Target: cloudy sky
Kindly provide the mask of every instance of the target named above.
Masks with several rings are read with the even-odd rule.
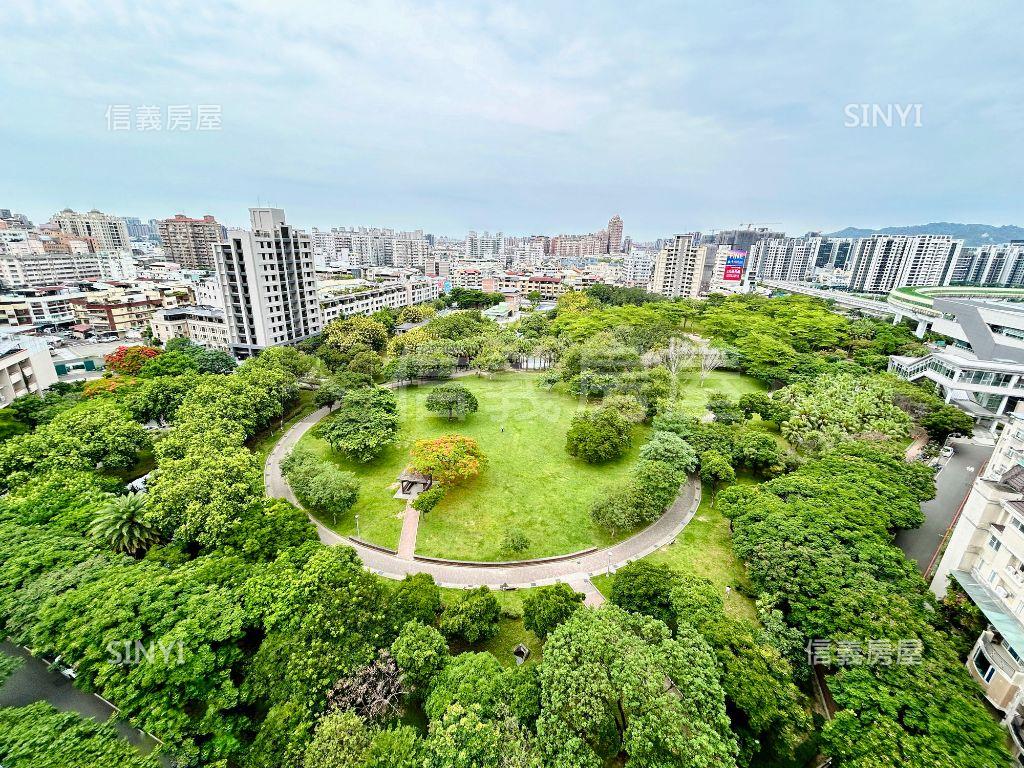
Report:
[[[860,2],[506,2],[248,2],[147,3],[130,0],[7,0],[0,28],[0,203],[43,221],[59,208],[96,209],[144,218],[212,213],[227,224],[244,224],[250,204],[279,204],[299,226],[378,225],[460,235],[470,228],[532,233],[590,231],[618,211],[629,234],[643,240],[678,231],[722,229],[749,222],[778,222],[790,232],[947,221],[1024,225],[1024,64],[1019,45],[1024,9],[1019,0]],[[904,126],[858,127],[850,127],[850,104],[921,105]],[[220,107],[220,130],[195,131],[199,104]],[[190,106],[193,131],[167,130],[166,109]],[[156,107],[163,117],[161,130],[138,130],[139,107]],[[115,122],[130,107],[130,130]]]

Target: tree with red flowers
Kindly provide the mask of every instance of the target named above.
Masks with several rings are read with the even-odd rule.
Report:
[[[447,434],[434,439],[417,440],[412,450],[412,465],[414,469],[431,477],[433,481],[443,486],[455,485],[473,478],[477,475],[486,463],[486,459],[477,442],[471,438],[455,434]]]
[[[103,357],[107,369],[122,375],[137,375],[146,362],[160,354],[160,350],[152,347],[137,345],[139,346],[120,346],[113,352]]]

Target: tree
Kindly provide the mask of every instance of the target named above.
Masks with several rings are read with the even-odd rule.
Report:
[[[320,719],[312,740],[304,755],[303,768],[338,768],[338,766],[358,766],[371,742],[371,737],[364,723],[356,713],[351,711],[339,711],[325,715]]]
[[[621,457],[629,448],[631,441],[631,426],[626,419],[615,411],[605,408],[581,411],[574,415],[566,439],[566,449],[571,456],[581,458],[590,463],[601,463]]]
[[[450,658],[447,643],[442,635],[434,628],[416,621],[409,621],[402,628],[391,647],[391,652],[401,670],[403,687],[417,698],[424,698],[435,677],[444,669]]]
[[[352,711],[365,721],[376,722],[386,722],[399,716],[402,710],[401,703],[403,692],[401,676],[397,662],[388,650],[380,650],[376,659],[339,680],[327,694],[328,710]]]
[[[719,392],[713,392],[708,395],[707,400],[707,409],[714,415],[715,421],[721,424],[726,425],[736,424],[742,422],[744,417],[743,412],[739,407],[737,403],[727,396]]]
[[[134,557],[142,555],[149,547],[158,542],[159,538],[157,531],[144,519],[145,507],[145,496],[141,493],[130,493],[111,500],[98,512],[89,530],[90,535],[100,540],[113,551],[130,555]]]
[[[726,766],[734,764],[737,747],[729,725],[717,662],[704,639],[687,627],[673,639],[665,625],[647,617],[627,613],[612,605],[595,610],[578,610],[552,633],[545,645],[545,657],[540,669],[542,708],[537,724],[537,744],[548,765],[596,767],[614,762],[639,766]]]
[[[413,508],[424,514],[428,513],[433,510],[446,494],[446,489],[439,485],[435,485],[419,493],[412,503]]]
[[[610,598],[612,603],[627,611],[646,615],[659,620],[670,627],[675,627],[675,611],[671,601],[672,592],[679,582],[679,576],[667,566],[650,563],[645,560],[638,560],[622,567],[615,574]]]
[[[741,395],[738,401],[739,408],[748,419],[757,414],[764,420],[777,422],[785,419],[785,414],[779,404],[771,396],[764,392],[749,392]]]
[[[342,452],[352,459],[364,463],[371,461],[381,454],[396,438],[398,433],[397,402],[392,391],[378,387],[348,391],[340,408],[321,422],[316,429],[316,434],[328,443],[334,450]]]
[[[921,426],[926,429],[931,439],[942,444],[951,434],[958,433],[968,435],[972,434],[974,427],[974,422],[971,416],[952,405],[943,405],[934,409],[921,420]]]
[[[426,407],[429,411],[446,414],[449,421],[459,418],[463,418],[468,414],[476,412],[479,406],[477,399],[470,390],[460,384],[450,383],[437,386],[432,389],[426,400]]]
[[[642,423],[647,419],[648,413],[646,406],[635,396],[626,394],[613,394],[605,397],[602,403],[602,407],[610,409],[620,414],[625,420],[631,424],[638,424]]]
[[[437,720],[455,705],[477,713],[484,717],[493,716],[502,696],[502,667],[493,654],[486,652],[467,652],[455,655],[435,678],[424,706],[424,711],[431,720]]]
[[[416,442],[412,450],[412,465],[415,470],[430,477],[434,482],[444,486],[456,485],[472,479],[486,466],[487,460],[476,441],[471,438],[455,434],[451,434],[432,439],[423,439]]]
[[[112,372],[122,375],[130,376],[137,375],[148,360],[156,357],[160,354],[160,350],[145,346],[119,346],[112,352],[104,356],[105,367]]]
[[[343,471],[330,462],[319,459],[309,451],[296,449],[290,453],[282,464],[282,468],[296,494],[309,509],[320,514],[329,514],[336,525],[339,516],[343,515],[354,505],[358,495],[359,485],[357,479],[352,473]]]
[[[699,377],[700,387],[704,386],[705,381],[710,374],[724,364],[726,359],[724,352],[720,349],[709,345],[704,345],[699,348],[698,356],[699,362]]]
[[[582,606],[585,596],[576,592],[566,584],[560,583],[553,585],[539,588],[528,593],[523,602],[523,620],[525,628],[532,631],[542,639],[546,639],[551,632]]]
[[[482,586],[477,588],[464,591],[451,603],[445,606],[440,622],[440,630],[448,638],[458,637],[469,643],[473,643],[490,638],[497,634],[499,627],[500,607],[497,600],[487,587]]]
[[[314,404],[316,408],[328,408],[328,410],[333,410],[335,406],[343,400],[347,390],[341,383],[332,378],[322,383],[317,389],[314,395]]]
[[[708,484],[712,490],[712,499],[722,484],[735,482],[735,472],[727,458],[716,450],[708,450],[700,455],[700,474],[702,481]]]
[[[640,458],[648,461],[659,460],[664,462],[683,472],[690,473],[696,469],[698,462],[698,457],[696,451],[688,442],[678,435],[672,432],[662,431],[655,431],[640,450]]]

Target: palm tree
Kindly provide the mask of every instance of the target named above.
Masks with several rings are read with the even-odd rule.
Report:
[[[157,531],[142,518],[145,508],[145,497],[143,493],[131,493],[111,499],[108,504],[98,511],[89,529],[90,535],[103,541],[115,551],[137,557],[160,539]]]

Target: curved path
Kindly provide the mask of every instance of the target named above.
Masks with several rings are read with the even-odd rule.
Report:
[[[570,559],[519,565],[471,566],[428,562],[380,551],[338,534],[323,525],[310,514],[321,541],[329,545],[345,545],[354,548],[366,567],[383,576],[394,579],[403,579],[407,574],[430,573],[441,587],[467,588],[484,585],[491,587],[530,587],[566,582],[588,595],[588,603],[600,603],[600,594],[589,582],[590,577],[610,572],[627,563],[643,557],[673,541],[692,518],[700,502],[701,494],[699,482],[691,478],[680,490],[678,496],[665,514],[651,525],[633,536],[610,547]],[[285,499],[302,508],[281,470],[281,462],[307,431],[329,413],[327,408],[311,413],[296,423],[282,436],[268,456],[264,472],[267,495]]]

